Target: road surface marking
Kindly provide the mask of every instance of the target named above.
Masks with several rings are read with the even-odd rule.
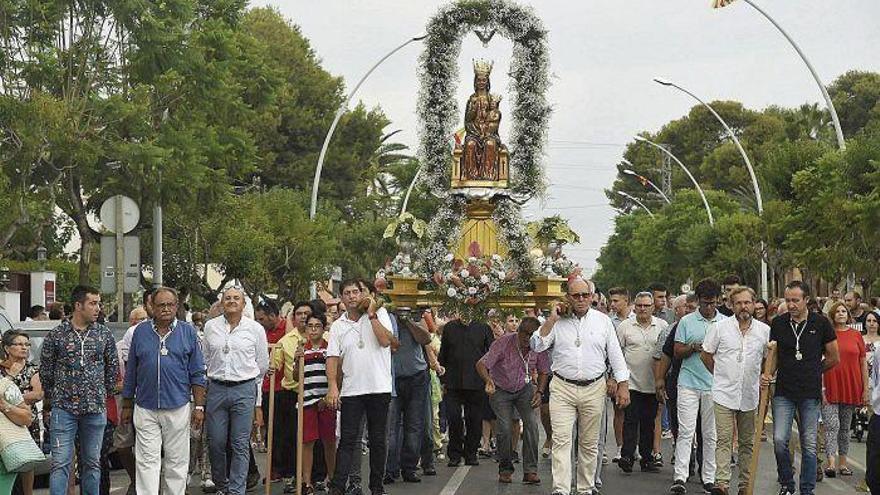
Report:
[[[471,466],[462,466],[457,468],[455,472],[441,491],[439,495],[455,495],[458,489],[463,482],[467,474],[471,468]]]

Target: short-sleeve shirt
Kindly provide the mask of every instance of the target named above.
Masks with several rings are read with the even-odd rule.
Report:
[[[660,318],[652,316],[650,323],[646,326],[642,326],[636,319],[623,321],[617,328],[617,334],[627,366],[630,370],[629,389],[643,393],[653,393],[655,389],[653,370],[653,356],[658,335],[668,326],[666,322]]]
[[[722,314],[716,311],[714,316],[707,319],[698,310],[685,316],[680,320],[675,337],[675,342],[686,344],[702,343],[706,335],[709,325],[727,318]],[[713,377],[702,361],[699,353],[694,353],[683,360],[678,382],[679,386],[706,392],[711,391],[713,383]]]
[[[752,318],[748,331],[743,335],[737,318],[728,318],[710,326],[703,344],[703,351],[714,355],[714,378],[712,391],[713,401],[731,410],[744,411],[752,411],[758,407],[760,394],[760,375],[769,337],[769,326]]]
[[[770,341],[777,341],[777,353],[778,371],[775,395],[785,397],[792,400],[811,399],[822,400],[822,362],[825,346],[837,338],[829,320],[822,315],[810,312],[806,320],[797,327],[803,329],[800,339],[801,360],[796,360],[796,342],[795,331],[792,327],[791,314],[786,314],[776,317],[771,323]]]
[[[372,394],[390,394],[392,390],[391,366],[391,356],[390,347],[381,346],[372,328],[372,322],[365,313],[356,321],[349,319],[348,314],[344,312],[331,326],[328,339],[327,357],[338,357],[342,359],[343,382],[340,396],[345,397]],[[393,326],[386,308],[380,308],[376,313],[379,323],[390,332]]]
[[[864,385],[861,364],[862,360],[866,358],[866,347],[861,334],[856,329],[848,328],[843,330],[836,330],[840,360],[836,366],[824,372],[825,398],[831,404],[842,404],[858,406],[862,405]]]

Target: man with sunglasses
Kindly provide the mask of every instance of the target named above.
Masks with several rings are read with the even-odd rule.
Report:
[[[242,288],[233,286],[223,291],[221,300],[223,314],[206,322],[203,346],[209,382],[206,403],[206,426],[208,433],[212,478],[218,491],[228,495],[243,495],[246,490],[251,453],[250,440],[252,425],[262,427],[261,394],[261,382],[269,366],[268,343],[264,329],[259,323],[243,314],[246,302],[246,294]]]
[[[578,424],[578,457],[586,462],[578,463],[577,482],[577,494],[597,494],[594,480],[598,451],[599,430],[607,393],[614,396],[618,407],[627,407],[630,401],[628,382],[630,375],[611,320],[607,315],[591,308],[594,287],[591,282],[579,278],[568,282],[566,303],[553,305],[546,321],[531,338],[532,351],[539,352],[551,349],[553,379],[550,386],[550,409],[553,435],[552,450],[553,495],[568,494],[571,490],[571,446],[573,425]],[[610,363],[614,377],[606,383],[606,362]]]
[[[703,279],[696,285],[695,290],[698,301],[698,311],[685,316],[680,320],[675,336],[674,356],[682,361],[681,369],[678,381],[678,425],[679,433],[676,441],[674,481],[669,493],[676,494],[685,494],[693,443],[699,415],[704,448],[701,474],[704,491],[708,492],[714,488],[716,469],[715,459],[716,437],[714,414],[714,402],[712,396],[713,375],[703,363],[700,357],[703,342],[709,326],[726,318],[716,310],[721,296],[721,286],[713,279]]]

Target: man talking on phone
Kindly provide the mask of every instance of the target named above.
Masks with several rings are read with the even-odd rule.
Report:
[[[553,495],[563,495],[571,492],[571,437],[574,424],[578,424],[578,458],[584,462],[578,462],[577,493],[595,494],[594,475],[597,461],[599,426],[605,404],[606,393],[613,396],[617,405],[622,408],[628,406],[630,401],[628,386],[629,372],[613,324],[607,315],[591,307],[594,286],[590,281],[578,278],[568,282],[566,302],[552,305],[547,321],[532,335],[531,344],[533,351],[540,352],[551,349],[552,362],[551,369],[554,376],[550,386],[550,411],[553,435],[552,450]],[[610,363],[613,377],[606,381],[606,362]]]

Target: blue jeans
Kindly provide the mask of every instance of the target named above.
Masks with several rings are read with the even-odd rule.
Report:
[[[206,402],[206,423],[212,478],[219,491],[231,495],[244,495],[250,462],[250,437],[256,400],[256,384],[253,379],[242,383],[231,385],[210,381],[208,386]],[[227,459],[227,445],[230,452],[231,459]]]
[[[779,485],[788,487],[791,491],[795,491],[794,473],[789,445],[795,413],[797,412],[801,447],[802,451],[800,481],[800,495],[813,495],[816,483],[817,463],[817,446],[818,424],[821,402],[817,399],[807,399],[793,400],[777,395],[773,400],[774,445]]]
[[[397,399],[396,399],[398,419],[402,424],[403,436],[397,439],[400,450],[400,457],[399,462],[401,471],[407,474],[416,473],[421,453],[421,449],[427,426],[426,421],[426,411],[427,391],[430,386],[430,379],[427,371],[421,371],[412,376],[396,378]],[[392,474],[398,474],[392,471]]]
[[[66,495],[76,441],[78,437],[80,443],[79,458],[79,466],[81,481],[81,490],[83,495],[98,495],[100,491],[101,463],[101,453],[107,416],[103,413],[76,415],[59,408],[52,409],[50,422],[52,463],[49,485],[51,495]]]

